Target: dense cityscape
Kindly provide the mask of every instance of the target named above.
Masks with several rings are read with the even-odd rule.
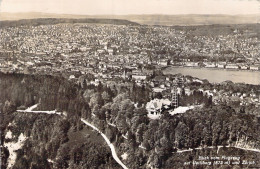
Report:
[[[0,112],[4,119],[1,125],[1,131],[6,134],[1,135],[3,168],[27,168],[31,166],[38,168],[119,168],[169,168],[173,166],[181,167],[185,164],[196,168],[218,168],[222,165],[213,160],[201,162],[197,167],[196,161],[199,156],[220,155],[232,154],[237,151],[243,151],[248,157],[243,156],[242,160],[248,160],[248,165],[233,159],[231,167],[235,166],[239,168],[256,166],[260,165],[257,160],[260,150],[259,134],[256,133],[260,127],[260,94],[259,85],[243,83],[234,83],[230,80],[219,83],[212,83],[208,80],[172,72],[165,73],[165,69],[171,67],[182,67],[196,69],[259,72],[260,68],[260,49],[259,32],[253,30],[260,25],[216,25],[218,31],[211,30],[206,26],[192,26],[188,27],[174,26],[155,26],[131,24],[60,23],[34,26],[29,25],[4,27],[0,28],[0,97]],[[93,128],[92,132],[87,126]],[[256,156],[251,155],[256,152]]]
[[[193,36],[191,30],[180,30],[173,27],[153,26],[110,25],[82,24],[60,24],[56,25],[28,26],[2,28],[0,37],[1,70],[5,72],[23,72],[27,70],[38,73],[55,73],[68,72],[73,75],[74,70],[84,74],[88,72],[102,73],[109,76],[115,75],[114,69],[118,68],[122,70],[126,67],[134,69],[138,69],[138,65],[146,66],[151,65],[159,65],[164,66],[171,65],[191,67],[200,67],[226,69],[238,69],[259,71],[259,67],[260,63],[259,56],[260,43],[257,37],[257,33],[247,29],[240,30],[236,29],[231,29],[233,32],[229,34],[205,35],[199,35]]]

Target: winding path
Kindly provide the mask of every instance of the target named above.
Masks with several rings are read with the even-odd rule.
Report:
[[[87,121],[85,119],[81,118],[81,121],[88,126],[95,130],[99,133],[101,134],[101,135],[104,139],[110,148],[111,152],[112,152],[112,156],[119,165],[124,169],[128,169],[119,158],[117,154],[114,146],[110,141],[107,136],[103,133],[96,127]],[[63,113],[59,112],[55,111],[57,110],[49,111],[33,111],[33,109],[34,109],[39,105],[34,105],[30,107],[25,110],[17,110],[17,112],[36,113],[35,114],[43,113],[46,114],[51,114],[64,115]]]
[[[99,133],[101,134],[101,135],[104,139],[110,148],[113,157],[120,166],[124,169],[128,169],[119,158],[117,154],[114,146],[110,141],[107,136],[98,129],[98,128],[87,121],[85,119],[81,118],[81,121],[88,126],[95,130]],[[64,115],[64,114],[55,110],[51,111],[33,111],[37,106],[38,105],[34,105],[25,110],[17,110],[17,112],[25,112],[38,114],[39,113],[51,114]],[[243,147],[233,146],[225,146],[227,147],[231,147],[248,151],[253,151],[259,153],[260,153],[260,151],[259,149],[241,148]],[[183,150],[177,150],[177,152],[173,152],[173,153],[177,153],[190,152],[194,150],[194,149],[185,149]],[[222,146],[217,146],[217,154],[219,150],[219,149],[224,147]],[[195,150],[199,150],[203,149],[202,147],[198,147],[197,149],[196,147]],[[207,148],[215,148],[212,146],[208,147],[204,147]]]
[[[260,153],[260,150],[258,149],[249,148],[245,148],[237,146],[225,146],[227,147],[240,149],[248,151],[252,151],[255,152]],[[190,152],[194,150],[194,149],[197,150],[202,150],[203,148],[201,147],[197,147],[199,148],[189,149],[177,150],[176,154],[177,153]],[[225,147],[223,146],[217,146],[217,154],[219,150],[219,149]],[[209,148],[208,149],[216,148],[212,146],[209,147],[205,147],[204,150],[205,149]]]
[[[95,130],[99,132],[109,146],[111,150],[113,158],[115,159],[117,163],[123,167],[124,169],[128,169],[122,162],[117,155],[116,152],[114,145],[112,144],[105,134],[101,132],[98,128],[88,122],[82,118],[81,119],[82,122]]]
[[[30,107],[29,107],[25,110],[17,110],[17,112],[29,113],[33,113],[37,114],[38,113],[53,114],[62,115],[62,113],[57,111],[58,110],[46,111],[33,111],[36,107],[37,109],[38,104],[34,105]]]

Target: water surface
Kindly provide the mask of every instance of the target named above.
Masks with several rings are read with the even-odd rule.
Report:
[[[184,75],[188,75],[202,79],[207,79],[209,82],[214,83],[221,83],[221,82],[229,80],[235,83],[242,83],[258,85],[260,84],[260,72],[258,71],[240,70],[236,70],[216,69],[198,68],[178,67],[169,67],[164,70],[163,71],[164,74],[176,74],[180,73]]]

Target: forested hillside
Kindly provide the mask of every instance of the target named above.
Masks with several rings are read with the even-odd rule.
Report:
[[[217,146],[233,146],[238,145],[249,148],[260,149],[260,140],[258,132],[260,128],[260,121],[257,115],[246,112],[241,112],[226,104],[215,105],[213,104],[196,108],[185,113],[172,116],[165,112],[159,120],[151,120],[147,118],[144,106],[150,99],[150,86],[138,86],[134,82],[118,80],[112,81],[96,86],[92,85],[88,76],[82,77],[77,83],[58,77],[43,75],[0,74],[0,92],[1,130],[1,143],[15,141],[22,132],[27,138],[23,146],[17,153],[17,158],[14,167],[19,168],[27,168],[31,165],[35,168],[90,168],[115,168],[119,167],[111,157],[110,151],[103,142],[93,140],[103,140],[99,135],[87,130],[81,122],[79,118],[85,118],[105,133],[116,148],[118,155],[127,154],[127,158],[122,159],[126,166],[130,168],[145,168],[149,167],[162,168],[182,167],[184,160],[192,161],[199,155],[216,153]],[[19,109],[24,109],[35,104],[39,104],[37,110],[55,110],[66,113],[68,117],[62,117],[54,115],[39,115],[15,112]],[[205,150],[186,154],[181,159],[178,150],[187,149],[193,149],[204,146]],[[5,163],[10,154],[5,147],[3,159]],[[242,156],[256,161],[259,166],[258,156]],[[8,140],[5,133],[12,131],[13,138]],[[206,150],[206,147],[216,147],[211,150]],[[88,133],[87,139],[81,136]],[[48,159],[54,161],[49,163]],[[6,163],[2,164],[4,169]]]

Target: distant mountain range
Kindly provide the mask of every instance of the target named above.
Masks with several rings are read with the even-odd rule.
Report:
[[[118,19],[111,19],[93,18],[83,18],[79,19],[69,18],[37,18],[35,19],[30,19],[12,20],[5,20],[0,21],[0,29],[1,27],[20,26],[33,26],[46,25],[50,25],[62,23],[87,23],[104,24],[123,25],[140,25],[137,23],[126,20]]]
[[[33,13],[0,13],[0,21],[7,20],[17,20],[24,19],[47,18],[64,18],[81,19],[85,18],[108,19],[114,19],[127,20],[129,21],[147,25],[159,25],[174,26],[178,25],[182,26],[201,25],[224,24],[249,24],[260,23],[260,14],[250,15],[199,15],[195,14],[183,15],[162,15],[158,14],[150,15],[80,15],[62,14],[40,13],[35,12]]]

